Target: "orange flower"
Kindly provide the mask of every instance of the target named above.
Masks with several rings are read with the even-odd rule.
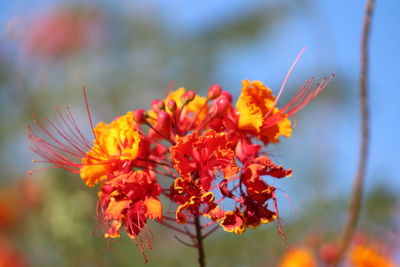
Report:
[[[119,117],[109,124],[101,122],[94,128],[94,134],[96,138],[93,146],[91,149],[82,160],[82,167],[80,170],[81,179],[89,186],[93,186],[100,180],[106,179],[107,175],[127,162],[135,159],[139,151],[140,135],[134,128],[133,113],[129,111],[127,114]]]
[[[106,179],[107,175],[113,172],[131,168],[130,163],[135,160],[138,155],[146,150],[146,147],[140,147],[140,134],[135,128],[133,117],[133,111],[117,118],[109,124],[101,122],[92,130],[95,137],[94,144],[87,140],[79,129],[68,108],[65,115],[57,109],[59,116],[52,121],[46,119],[48,124],[47,128],[38,118],[35,122],[42,133],[36,133],[32,127],[28,126],[29,136],[33,145],[32,150],[45,160],[35,161],[33,162],[47,163],[54,164],[49,168],[56,167],[60,167],[74,173],[79,173],[86,185],[93,186],[100,180]],[[40,137],[40,135],[44,135],[47,139]],[[51,130],[55,131],[54,135]]]
[[[351,249],[350,260],[351,266],[356,267],[395,267],[395,263],[389,258],[389,256],[382,253],[373,247],[366,245],[356,245]]]
[[[248,131],[260,137],[265,143],[270,142],[274,143],[278,142],[278,137],[281,136],[290,137],[292,130],[290,121],[285,114],[282,114],[280,119],[276,124],[269,126],[264,125],[268,120],[268,118],[279,113],[279,109],[275,107],[275,98],[272,94],[272,91],[261,82],[257,81],[250,82],[249,80],[244,80],[242,83],[242,92],[237,101],[236,106],[239,116],[238,127],[239,129]]]
[[[242,82],[243,88],[236,105],[237,110],[239,114],[238,127],[241,130],[246,131],[259,138],[266,144],[270,142],[275,144],[279,141],[278,136],[291,137],[291,124],[288,118],[292,116],[304,107],[320,93],[327,85],[333,77],[333,74],[329,78],[325,78],[319,83],[314,84],[314,79],[310,79],[303,84],[296,94],[283,108],[279,109],[276,106],[278,99],[273,96],[271,91],[268,87],[264,86],[262,82],[245,80]]]
[[[279,266],[280,267],[317,267],[317,264],[313,254],[312,253],[309,249],[303,248],[292,248],[287,251],[284,256]]]

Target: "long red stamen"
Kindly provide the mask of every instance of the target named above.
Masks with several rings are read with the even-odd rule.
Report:
[[[90,124],[92,131],[93,134],[96,140],[97,140],[96,133],[95,135],[93,123],[89,107],[89,104],[87,96],[86,89],[87,88],[83,87],[83,90],[85,102],[87,112]]]
[[[74,173],[79,173],[79,170],[82,166],[81,160],[86,156],[86,153],[91,147],[90,143],[84,136],[80,130],[68,107],[65,115],[56,107],[58,117],[56,117],[52,120],[46,118],[47,126],[38,119],[34,121],[39,130],[39,134],[35,132],[32,127],[28,126],[28,136],[32,142],[32,150],[42,158],[45,159],[42,161],[34,161],[40,163],[49,163]],[[48,168],[44,168],[36,171],[30,171],[33,173]]]
[[[284,118],[289,117],[293,115],[303,108],[311,101],[324,89],[325,89],[328,84],[334,76],[333,74],[328,78],[323,78],[320,83],[314,85],[314,78],[307,80],[296,94],[280,111],[273,115],[265,118],[263,125],[263,127],[269,127],[276,124]]]

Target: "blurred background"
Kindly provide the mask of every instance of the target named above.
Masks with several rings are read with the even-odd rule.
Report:
[[[293,246],[308,246],[318,255],[325,244],[335,241],[344,223],[347,205],[357,161],[359,144],[358,84],[360,33],[365,1],[294,0],[276,1],[239,0],[197,1],[154,0],[148,1],[84,1],[17,0],[0,2],[0,116],[1,120],[0,143],[0,266],[133,266],[142,266],[142,256],[135,246],[125,237],[115,242],[106,242],[96,227],[95,205],[97,200],[96,190],[86,188],[79,177],[57,169],[26,175],[28,169],[44,167],[32,165],[31,160],[37,158],[29,149],[26,126],[33,122],[33,112],[43,118],[56,116],[55,107],[70,106],[81,128],[91,136],[81,87],[86,87],[94,122],[109,121],[129,110],[148,107],[152,99],[165,97],[169,82],[205,94],[210,85],[218,83],[238,97],[243,79],[260,80],[277,92],[290,66],[303,47],[307,46],[307,50],[293,71],[280,103],[284,104],[306,80],[313,76],[319,79],[334,73],[336,77],[318,98],[296,115],[294,136],[268,149],[275,161],[294,171],[293,178],[270,182],[280,189],[279,206],[284,225],[285,237],[279,235],[275,224],[265,225],[239,236],[219,231],[206,240],[206,255],[209,266],[276,266],[287,249]],[[400,52],[399,13],[400,1],[378,1],[372,27],[370,83],[371,125],[371,146],[360,232],[384,243],[393,257],[400,261],[399,244],[400,236],[399,171],[393,167],[400,163],[398,137],[400,133],[398,103],[400,92],[398,84]],[[177,242],[172,232],[150,221],[155,237],[153,250],[149,252],[150,263],[145,266],[196,266],[197,251]]]

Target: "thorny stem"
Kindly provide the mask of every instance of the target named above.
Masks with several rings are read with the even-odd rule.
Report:
[[[358,222],[361,208],[364,182],[368,156],[369,146],[369,116],[368,93],[368,70],[369,64],[368,55],[371,23],[375,2],[375,0],[367,0],[366,4],[363,24],[362,28],[361,47],[361,64],[359,82],[360,116],[361,114],[361,137],[359,161],[354,183],[352,195],[349,206],[349,212],[347,221],[338,244],[338,252],[332,266],[338,266],[342,260],[353,236]]]
[[[200,221],[199,217],[195,217],[195,224],[196,232],[197,246],[199,257],[199,266],[201,267],[205,267],[205,256],[203,244],[203,237],[201,232],[201,228]]]

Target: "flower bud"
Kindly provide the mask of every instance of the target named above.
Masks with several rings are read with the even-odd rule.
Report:
[[[158,113],[157,124],[157,130],[161,132],[165,137],[169,138],[171,130],[171,120],[170,116],[166,111],[162,110]]]
[[[224,113],[226,111],[230,104],[229,100],[223,95],[222,95],[214,101],[213,106],[214,114],[216,115],[220,115]]]
[[[186,104],[190,102],[194,99],[196,95],[194,91],[192,90],[187,91],[182,97],[182,101],[185,103],[183,104]]]
[[[226,98],[229,102],[229,103],[233,103],[232,102],[233,99],[231,94],[227,91],[222,91],[221,95],[225,96]]]
[[[146,119],[147,115],[146,111],[143,109],[138,109],[133,112],[133,118],[135,122],[139,124],[143,124],[146,123]]]
[[[175,112],[177,108],[177,105],[175,100],[171,99],[170,99],[167,105],[168,110],[172,112]]]
[[[212,85],[209,89],[208,94],[208,99],[214,99],[220,96],[222,91],[222,87],[219,85],[217,84]]]
[[[152,101],[151,106],[151,107],[154,111],[159,112],[161,110],[165,110],[165,105],[164,101],[157,99],[156,99]]]

